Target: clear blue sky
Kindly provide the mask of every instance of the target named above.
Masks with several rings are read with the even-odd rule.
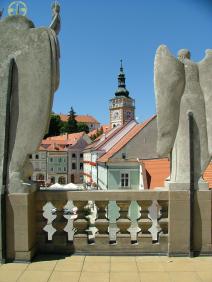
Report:
[[[155,106],[153,76],[153,67],[155,51],[160,44],[166,44],[175,56],[180,48],[190,49],[193,60],[198,61],[203,58],[205,49],[212,48],[212,1],[206,0],[60,0],[61,8],[62,27],[60,35],[61,55],[61,80],[60,87],[55,95],[53,110],[58,113],[67,113],[72,105],[78,114],[90,114],[94,116],[103,124],[109,122],[108,100],[113,97],[117,86],[117,77],[120,65],[119,61],[122,57],[127,80],[126,84],[131,96],[136,99],[136,115],[141,122],[155,113]],[[26,0],[28,7],[28,15],[38,27],[48,25],[51,20],[51,0]],[[0,8],[8,6],[9,0],[0,0]]]

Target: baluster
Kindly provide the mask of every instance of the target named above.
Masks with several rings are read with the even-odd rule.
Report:
[[[159,232],[160,234],[162,230],[158,222],[158,219],[160,219],[162,214],[161,211],[162,208],[161,207],[158,203],[157,200],[153,200],[152,203],[152,205],[148,208],[149,214],[148,212],[148,217],[152,222],[152,226],[147,230],[151,233],[152,237],[152,242],[158,242],[159,240]]]
[[[73,201],[68,201],[66,205],[65,204],[63,211],[64,213],[63,217],[67,219],[68,220],[67,224],[63,230],[68,233],[68,241],[73,241],[74,234],[76,233],[77,229],[73,227],[74,221],[78,216],[77,214],[78,208],[74,206]]]
[[[137,242],[137,235],[141,230],[138,225],[138,221],[137,221],[141,216],[141,208],[138,204],[137,201],[131,201],[131,203],[128,210],[128,217],[131,221],[131,223],[130,227],[126,230],[130,233],[131,237],[131,242],[132,244],[136,244]]]
[[[56,213],[57,209],[53,205],[51,202],[47,202],[43,207],[43,216],[46,220],[47,218],[47,223],[43,229],[46,233],[47,232],[48,237],[48,241],[52,241],[52,238],[56,230],[53,226],[52,224],[56,217],[57,217]]]
[[[108,233],[109,231],[109,240],[110,244],[116,244],[117,234],[118,233],[120,229],[118,227],[116,222],[119,217],[120,217],[120,212],[119,214],[120,209],[116,202],[117,201],[109,201],[108,208],[107,206],[106,213],[106,217],[108,218],[109,222]]]
[[[98,230],[95,225],[95,222],[97,218],[97,212],[98,214],[97,208],[94,201],[88,201],[88,204],[83,208],[87,211],[87,215],[85,216],[89,223],[88,229],[86,231],[88,234],[88,243],[90,244],[94,244],[95,242],[95,236],[98,231]]]

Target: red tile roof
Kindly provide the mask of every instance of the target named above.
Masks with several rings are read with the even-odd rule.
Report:
[[[105,133],[109,131],[110,129],[110,125],[102,125],[99,129],[95,129],[88,133],[89,138],[90,137],[96,134],[98,132],[96,131],[102,128],[103,129],[103,133]]]
[[[208,182],[210,190],[211,188],[212,190],[212,163],[210,163],[205,172],[203,175],[203,179]]]
[[[64,134],[62,135],[49,137],[43,140],[42,139],[42,144],[49,144],[57,142],[55,143],[59,144],[70,145],[74,144],[81,138],[82,138],[85,133],[83,132],[78,132],[80,133]]]
[[[88,123],[99,124],[99,122],[93,117],[89,115],[77,115],[76,117],[76,121],[80,123]],[[59,115],[61,120],[66,122],[68,119],[68,115],[61,114]]]
[[[170,174],[170,164],[169,160],[166,158],[164,159],[160,159],[144,160],[140,161],[144,164],[144,167],[146,171],[147,185],[149,189],[153,189],[157,187],[164,187],[164,183],[166,179]],[[212,163],[210,163],[205,172],[203,175],[203,179],[208,182],[210,190],[211,188],[212,190]]]
[[[67,151],[67,147],[66,149],[65,147],[55,143],[50,143],[52,144],[47,144],[49,145],[44,147],[42,144],[41,144],[39,148],[39,151],[47,151],[51,152],[54,151],[61,152],[65,152]]]
[[[149,122],[153,120],[156,116],[154,114],[154,116],[144,122],[145,123],[135,125],[126,135],[122,138],[105,154],[98,159],[98,162],[106,162],[115,154],[119,151],[131,140],[146,126]]]
[[[42,141],[39,150],[54,151],[66,151],[68,145],[75,145],[78,141],[80,139],[84,136],[85,133],[83,132],[78,132],[80,133],[64,134],[62,135],[49,137],[43,140]]]
[[[168,159],[166,158],[164,159],[158,159],[144,160],[140,161],[143,163],[146,173],[146,175],[147,185],[148,189],[153,189],[157,187],[164,187],[164,183],[166,179],[170,174],[170,164]]]

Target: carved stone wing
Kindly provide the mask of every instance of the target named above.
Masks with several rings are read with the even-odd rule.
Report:
[[[159,156],[167,156],[170,152],[173,147],[178,127],[179,114],[180,110],[180,103],[182,95],[184,90],[185,84],[185,78],[184,65],[179,61],[173,57],[168,49],[165,45],[161,45],[157,50],[155,58],[154,67],[154,81],[156,101],[157,117],[158,134],[157,149]]]
[[[212,113],[211,109],[212,105],[212,49],[208,49],[204,58],[198,65],[199,69],[199,75],[200,85],[203,92],[205,102],[206,120],[207,126],[208,144],[208,148],[210,156],[212,156]]]

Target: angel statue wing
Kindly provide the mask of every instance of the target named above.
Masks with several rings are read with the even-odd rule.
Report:
[[[180,103],[182,95],[184,91],[185,83],[185,76],[184,65],[180,61],[173,57],[168,49],[165,45],[160,45],[156,52],[154,67],[154,83],[156,100],[157,120],[158,133],[157,146],[157,152],[159,156],[167,156],[170,152],[173,147],[178,127],[180,108]]]
[[[211,111],[212,103],[212,49],[209,49],[205,51],[206,54],[203,60],[198,64],[199,70],[199,77],[201,89],[202,89],[205,102],[206,120],[207,128],[208,144],[208,148],[210,156],[212,156],[212,109]]]

